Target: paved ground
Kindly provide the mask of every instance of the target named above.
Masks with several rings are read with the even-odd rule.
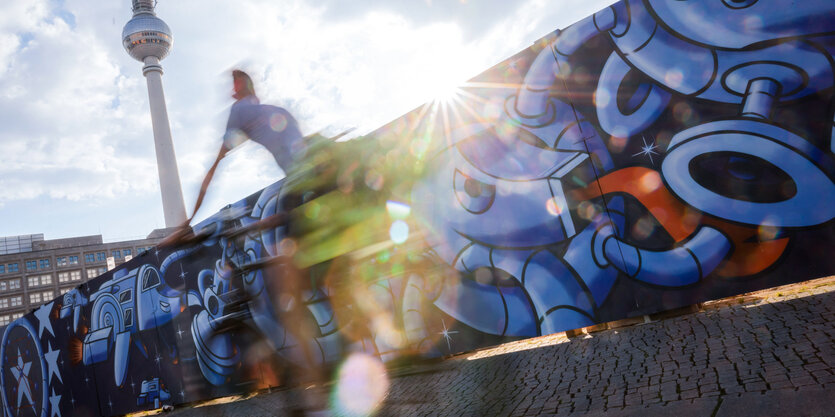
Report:
[[[390,388],[378,415],[437,415],[470,416],[496,415],[643,416],[758,416],[762,415],[835,416],[835,278],[829,278],[707,304],[695,313],[571,337],[561,334],[526,340],[451,358],[444,361],[391,371]],[[288,390],[257,395],[244,401],[175,410],[174,416],[230,416],[279,415],[303,395],[325,402],[325,389],[304,392]],[[323,410],[313,415],[339,415],[333,411]]]

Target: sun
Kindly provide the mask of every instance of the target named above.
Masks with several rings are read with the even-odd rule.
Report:
[[[422,90],[427,101],[443,104],[447,104],[453,101],[460,95],[462,83],[456,76],[457,74],[450,73],[449,71],[444,71],[439,68],[429,72],[424,73]]]
[[[447,82],[439,81],[432,84],[431,95],[431,101],[446,104],[454,101],[461,91],[458,83],[454,82]]]

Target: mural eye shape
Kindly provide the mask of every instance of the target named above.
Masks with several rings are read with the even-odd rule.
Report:
[[[465,174],[458,170],[455,170],[454,181],[453,187],[456,197],[463,208],[469,212],[475,214],[485,213],[492,205],[495,199],[496,189],[495,185],[488,184],[480,181]]]
[[[733,9],[741,9],[749,7],[755,4],[759,0],[722,0],[726,7]]]
[[[732,199],[760,203],[774,203],[787,200],[797,195],[797,187],[791,176],[766,160],[751,155],[747,155],[735,152],[722,151],[705,154],[699,156],[690,161],[689,166],[690,174],[700,185],[721,195]]]

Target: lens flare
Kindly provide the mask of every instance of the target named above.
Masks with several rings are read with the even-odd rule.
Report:
[[[313,201],[315,202],[310,202],[305,208],[304,213],[307,218],[314,220],[318,217],[321,210],[320,206],[317,202]]]
[[[639,186],[645,193],[649,193],[656,190],[661,186],[662,182],[660,175],[654,171],[650,171],[645,174],[640,178],[639,182]]]
[[[632,235],[639,239],[644,239],[648,237],[654,230],[655,223],[648,216],[643,216],[636,222],[632,229]]]
[[[368,416],[373,414],[379,407],[387,394],[389,387],[389,379],[384,366],[379,359],[363,353],[354,353],[347,358],[338,371],[337,384],[333,392],[332,405],[337,415],[356,416]]]
[[[492,272],[487,268],[478,268],[475,272],[475,280],[481,284],[486,285],[490,284],[493,280]]]
[[[551,215],[558,216],[562,213],[562,209],[559,204],[556,200],[555,198],[551,198],[546,201],[546,208],[547,210]]]
[[[379,191],[383,187],[384,181],[384,176],[377,172],[373,170],[369,170],[366,174],[365,179],[365,184],[371,189],[375,191]]]
[[[676,104],[673,108],[673,116],[678,120],[685,123],[690,122],[693,115],[693,111],[691,107],[685,102],[681,102]]]
[[[397,219],[404,219],[408,217],[410,213],[410,206],[404,203],[392,200],[388,200],[386,203],[386,208],[388,213],[392,218]]]
[[[589,220],[593,220],[598,213],[600,212],[600,208],[596,205],[592,203],[587,201],[582,201],[578,206],[577,213],[583,218]]]
[[[676,68],[668,70],[665,74],[664,78],[666,85],[670,86],[674,88],[680,86],[683,80],[683,75],[682,71]]]
[[[278,246],[279,250],[279,254],[285,256],[293,256],[296,252],[298,246],[294,239],[286,238],[281,240]]]
[[[280,132],[284,130],[287,126],[288,122],[285,116],[279,113],[275,113],[270,117],[269,122],[270,127],[273,131]]]
[[[407,223],[401,220],[395,220],[390,227],[389,234],[392,241],[397,244],[400,244],[404,242],[408,239],[409,231],[409,227]]]
[[[384,250],[378,254],[376,258],[372,259],[372,261],[376,260],[376,262],[383,263],[384,263],[388,262],[391,258],[391,254],[388,250]]]
[[[765,241],[774,240],[779,234],[779,228],[773,226],[766,223],[759,226],[758,229],[758,236],[761,241]]]
[[[609,140],[609,144],[611,149],[615,152],[622,152],[625,147],[627,143],[627,138],[619,136],[611,136]]]
[[[611,95],[608,90],[604,89],[598,89],[595,93],[593,97],[598,108],[605,107],[609,105],[611,99]]]

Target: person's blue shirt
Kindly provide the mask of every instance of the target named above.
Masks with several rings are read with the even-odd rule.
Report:
[[[232,106],[222,146],[229,150],[249,139],[262,145],[271,152],[281,169],[287,173],[300,158],[304,156],[306,147],[296,119],[285,109],[277,106],[269,105],[262,105],[254,94],[237,100]]]

